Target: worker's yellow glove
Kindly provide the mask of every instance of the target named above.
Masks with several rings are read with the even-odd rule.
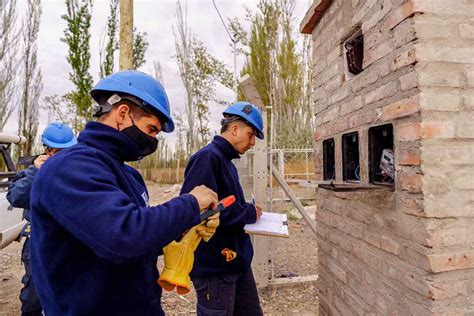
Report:
[[[202,222],[200,225],[196,226],[197,233],[202,237],[205,242],[209,241],[216,231],[217,227],[218,227],[220,222],[219,219],[220,212],[215,214],[207,219],[207,222]]]
[[[164,260],[165,266],[158,280],[158,284],[165,290],[170,291],[176,288],[178,294],[187,294],[190,290],[190,279],[189,275],[192,269],[194,261],[194,253],[202,238],[197,232],[197,228],[200,224],[192,228],[183,237],[180,242],[173,241],[165,247],[163,248],[164,254]]]

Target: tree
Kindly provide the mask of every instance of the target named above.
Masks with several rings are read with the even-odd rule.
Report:
[[[44,108],[48,113],[48,122],[59,121],[64,123],[70,126],[76,126],[78,117],[77,111],[77,107],[73,103],[68,93],[64,95],[60,95],[46,96],[44,99]]]
[[[92,99],[89,94],[92,86],[92,77],[89,72],[90,64],[90,26],[92,6],[92,0],[66,0],[67,13],[61,17],[67,22],[67,26],[64,32],[64,36],[61,40],[68,45],[68,53],[67,60],[72,67],[69,77],[75,86],[75,90],[67,94],[73,104],[76,108],[77,117],[74,123],[75,132],[81,130],[87,120],[92,119]]]
[[[133,44],[133,54],[132,59],[133,69],[139,69],[146,62],[145,58],[145,54],[148,48],[149,44],[146,37],[147,36],[146,32],[138,32],[135,26],[133,29],[133,35],[134,39]]]
[[[241,45],[239,52],[245,55],[245,61],[241,74],[249,74],[253,79],[257,89],[262,97],[265,105],[271,105],[275,121],[276,145],[280,147],[307,147],[312,143],[311,133],[310,74],[308,62],[310,45],[309,41],[305,41],[300,53],[297,49],[299,44],[295,41],[292,13],[294,9],[294,0],[259,0],[258,11],[254,13],[248,10],[246,19],[250,24],[250,30],[246,31],[237,19],[230,20],[230,29]],[[238,99],[243,99],[241,92]]]
[[[21,104],[19,112],[18,129],[18,133],[26,137],[26,143],[18,147],[18,156],[30,155],[33,147],[38,127],[39,98],[42,88],[42,78],[41,71],[37,63],[37,48],[36,41],[38,37],[39,28],[42,10],[41,10],[41,0],[27,0],[27,17],[23,23],[23,77],[23,84],[22,89]]]
[[[213,101],[219,103],[224,102],[215,98],[215,88],[218,83],[232,90],[234,83],[233,75],[223,62],[212,56],[202,42],[198,40],[195,36],[191,36],[190,30],[187,25],[186,10],[184,14],[179,0],[177,6],[177,31],[173,30],[175,38],[176,57],[180,72],[180,75],[186,91],[186,117],[187,129],[186,133],[187,153],[190,154],[207,143],[210,136],[210,130],[208,126],[209,108],[208,102]]]
[[[3,130],[3,128],[10,116],[16,106],[15,89],[17,73],[18,57],[18,41],[19,33],[16,29],[16,0],[0,0],[0,105],[0,130]]]
[[[107,20],[106,30],[106,34],[107,34],[105,38],[106,42],[105,48],[100,44],[101,48],[99,53],[100,57],[100,79],[113,73],[114,69],[114,52],[118,49],[119,45],[117,38],[118,22],[117,12],[119,3],[118,0],[110,0],[110,15]],[[101,57],[105,54],[104,58]]]
[[[100,77],[102,78],[114,72],[114,64],[115,66],[114,55],[115,51],[119,49],[120,45],[118,39],[118,32],[119,26],[118,13],[119,0],[110,0],[110,14],[107,20],[106,31],[106,37],[102,40],[106,42],[105,48],[102,44],[99,54],[100,54]],[[132,61],[133,69],[138,69],[146,63],[145,55],[149,45],[146,32],[139,32],[134,26],[133,31]]]

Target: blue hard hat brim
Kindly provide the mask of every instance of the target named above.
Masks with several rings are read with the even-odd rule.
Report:
[[[240,117],[243,121],[248,123],[256,132],[256,137],[262,140],[264,139],[264,136],[262,132],[258,127],[257,123],[250,117],[245,117],[240,113],[242,112],[232,109],[231,110],[227,110],[222,113],[227,114],[234,115]]]
[[[47,147],[52,148],[62,149],[70,147],[76,144],[77,144],[77,139],[74,137],[72,140],[66,143],[57,143],[49,141],[43,138],[42,139],[42,143],[47,146]]]
[[[157,102],[147,93],[136,89],[132,86],[126,85],[126,88],[122,89],[117,89],[117,86],[110,81],[114,81],[123,85],[124,83],[114,79],[109,81],[102,83],[99,89],[92,89],[91,92],[92,95],[101,91],[114,92],[121,92],[130,94],[141,99],[150,105],[150,109],[158,112],[166,118],[166,122],[162,122],[162,131],[166,133],[170,133],[174,131],[175,126],[173,120],[170,115],[166,113],[165,109],[159,109],[163,107],[160,103],[157,107],[151,106]]]

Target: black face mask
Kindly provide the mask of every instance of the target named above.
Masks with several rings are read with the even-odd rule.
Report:
[[[150,136],[143,132],[133,123],[133,125],[120,131],[129,137],[138,147],[141,152],[141,156],[131,160],[129,161],[138,160],[155,152],[157,148],[158,144],[158,138]]]

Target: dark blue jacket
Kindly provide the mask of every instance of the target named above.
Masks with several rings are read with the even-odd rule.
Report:
[[[30,210],[29,211],[30,199],[30,194],[33,181],[38,171],[32,164],[26,169],[19,172],[17,174],[12,180],[9,185],[9,189],[7,195],[7,199],[13,207],[22,208],[24,209],[24,217],[27,221],[31,221]]]
[[[254,205],[245,202],[244,196],[236,168],[231,159],[240,158],[239,154],[227,140],[220,136],[215,136],[211,143],[194,154],[190,159],[185,171],[185,179],[182,187],[181,194],[189,192],[197,185],[204,185],[217,192],[219,200],[234,194],[237,202],[220,213],[220,224],[212,238],[207,242],[201,242],[195,253],[195,260],[191,276],[207,276],[215,274],[236,273],[245,271],[250,266],[253,255],[253,250],[249,235],[245,233],[243,228],[245,224],[256,222],[256,214]],[[234,260],[227,262],[221,252],[225,247],[238,253]]]
[[[148,203],[148,193],[142,178],[137,171],[123,163],[124,157],[139,150],[129,137],[106,125],[91,121],[79,135],[78,144],[62,151],[46,161],[39,171],[33,185],[31,196],[32,224],[31,247],[33,279],[46,315],[162,315],[161,300],[161,289],[157,284],[158,272],[156,266],[157,257],[162,253],[162,248],[175,239],[179,238],[185,230],[199,223],[199,206],[197,200],[189,194],[171,200],[161,205],[150,207]]]

